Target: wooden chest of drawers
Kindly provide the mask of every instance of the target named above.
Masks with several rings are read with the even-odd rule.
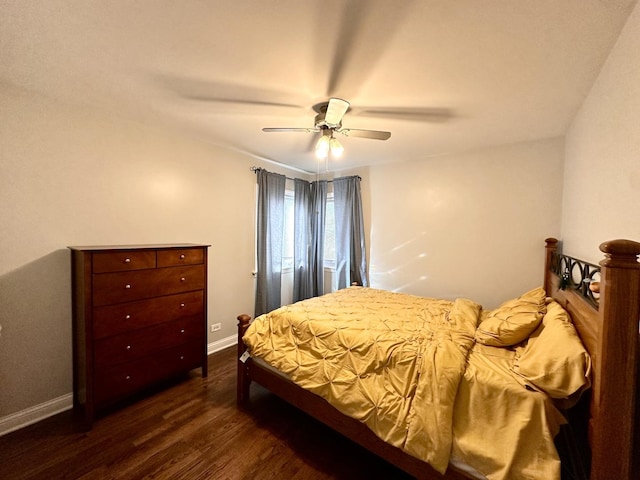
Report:
[[[83,410],[86,421],[90,427],[97,412],[150,386],[195,368],[201,367],[203,377],[207,376],[207,245],[177,244],[170,245],[70,247],[72,263],[74,394],[74,408]]]

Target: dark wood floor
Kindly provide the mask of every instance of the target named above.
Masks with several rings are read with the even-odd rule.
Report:
[[[235,347],[209,356],[209,378],[202,379],[197,369],[185,379],[98,418],[91,431],[84,432],[71,412],[65,412],[0,438],[0,479],[171,479],[297,479],[301,480],[330,479],[407,479],[405,474],[315,421],[256,385],[252,386],[251,407],[246,412],[237,408],[235,402]]]

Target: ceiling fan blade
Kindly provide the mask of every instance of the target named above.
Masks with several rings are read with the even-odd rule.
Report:
[[[410,107],[364,107],[353,110],[353,115],[358,116],[380,117],[401,120],[430,122],[445,122],[453,118],[454,114],[452,110],[447,108]]]
[[[370,139],[386,140],[390,138],[391,133],[386,131],[380,131],[360,129],[342,129],[338,131],[338,132],[346,136],[353,137],[369,138]]]
[[[352,0],[348,2],[337,2],[336,7],[328,9],[325,2],[316,2],[320,11],[317,17],[321,23],[316,31],[321,35],[317,43],[321,48],[317,63],[329,66],[325,76],[319,75],[319,79],[326,79],[325,95],[330,97],[336,95],[346,96],[348,99],[354,97],[371,75],[379,61],[389,49],[395,37],[405,24],[403,20],[414,11],[416,0],[400,2],[376,2],[375,8],[370,0]],[[327,62],[327,47],[329,51],[329,61]]]
[[[317,128],[291,128],[283,127],[285,128],[278,127],[272,128],[274,127],[265,127],[267,128],[262,128],[262,131],[267,132],[296,132],[311,133],[318,132],[321,131]]]
[[[302,108],[298,105],[281,102],[275,102],[258,100],[235,98],[225,98],[213,96],[199,95],[183,95],[186,99],[213,103],[230,104],[247,105],[261,107],[281,107],[302,110]]]
[[[325,123],[331,126],[338,126],[340,125],[345,114],[349,108],[350,103],[345,100],[338,98],[330,98],[327,107],[325,115]]]
[[[268,89],[257,86],[246,86],[209,79],[202,79],[186,76],[163,74],[156,74],[157,81],[165,88],[172,92],[180,98],[200,102],[216,103],[221,107],[250,112],[262,107],[272,113],[276,108],[282,111],[291,110],[303,111],[303,107],[298,104],[291,103],[292,93],[290,92]]]

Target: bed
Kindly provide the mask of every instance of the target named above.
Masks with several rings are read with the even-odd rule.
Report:
[[[313,356],[332,357],[333,348],[311,349],[304,357],[302,344],[333,336],[319,330],[308,336],[299,323],[288,329],[296,332],[295,361],[272,357],[256,343],[263,317],[248,331],[251,321],[248,315],[239,315],[237,403],[250,409],[249,392],[251,381],[259,384],[418,479],[517,478],[558,478],[559,467],[552,441],[565,420],[564,409],[579,400],[587,403],[588,442],[590,449],[590,478],[594,480],[638,478],[638,466],[633,454],[637,401],[640,300],[640,244],[622,239],[601,244],[605,258],[598,267],[560,253],[558,240],[547,239],[543,288],[533,290],[504,304],[518,310],[525,301],[528,320],[536,310],[539,318],[536,324],[527,324],[525,338],[509,338],[515,333],[508,328],[493,340],[488,326],[501,318],[493,311],[485,311],[472,301],[461,299],[450,302],[434,299],[432,304],[401,308],[410,315],[386,326],[390,333],[380,334],[380,328],[363,323],[358,334],[350,337],[351,328],[341,324],[335,330],[351,355],[365,351],[366,363],[380,370],[380,355],[401,369],[387,374],[383,397],[377,393],[382,390],[369,383],[371,374],[357,359],[350,375],[333,367],[312,367]],[[539,386],[536,376],[527,370],[524,359],[549,360],[540,354],[549,342],[542,338],[557,325],[564,330],[568,323],[579,338],[573,358],[580,366],[557,384]],[[337,296],[347,310],[360,311],[377,302],[374,290],[353,287]],[[513,446],[495,468],[473,458],[494,455],[474,450],[478,444],[499,442]],[[502,393],[482,387],[484,376],[496,369],[505,386]],[[373,406],[365,412],[358,410],[361,400],[354,400],[347,384],[357,384]],[[294,307],[308,311],[317,302],[322,315],[333,315],[323,298]],[[521,429],[501,436],[509,417],[520,419]],[[503,396],[509,413],[485,406],[498,396]],[[375,339],[376,348],[373,352],[357,343],[363,333]],[[423,346],[412,331],[427,330],[434,341]],[[277,335],[264,342],[275,346],[274,352],[288,350]],[[555,314],[570,316],[570,322],[550,323]],[[429,354],[416,368],[410,358]],[[407,325],[409,335],[397,325]],[[454,399],[439,401],[452,393]],[[432,310],[424,319],[420,312]],[[386,311],[385,318],[396,315]],[[323,369],[325,377],[315,374]],[[397,341],[403,335],[408,342]],[[250,344],[251,356],[244,341]]]

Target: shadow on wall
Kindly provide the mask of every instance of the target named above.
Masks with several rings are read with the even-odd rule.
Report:
[[[59,249],[0,277],[0,363],[0,418],[72,392],[72,321],[71,298],[70,253],[67,249]]]

